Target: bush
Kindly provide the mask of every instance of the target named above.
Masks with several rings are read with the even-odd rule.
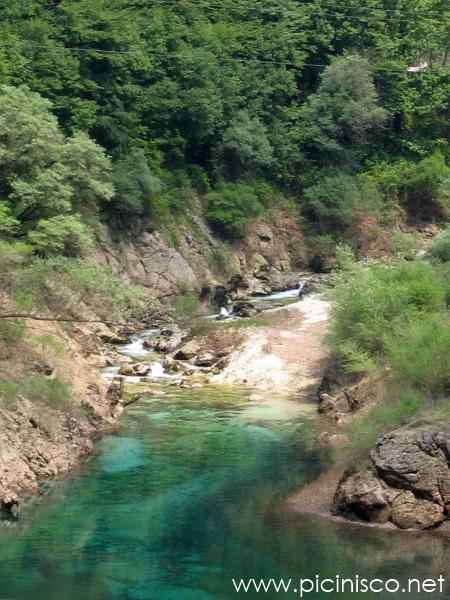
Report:
[[[18,230],[20,225],[19,220],[15,219],[10,208],[4,202],[0,202],[0,235],[4,236],[9,237],[13,236]]]
[[[395,335],[389,335],[387,342],[387,353],[389,364],[395,377],[413,387],[435,397],[439,396],[450,390],[450,326],[447,312],[432,314],[422,314],[418,320],[412,320],[401,328],[397,328]]]
[[[385,355],[390,336],[406,327],[408,323],[421,318],[426,314],[445,311],[447,306],[448,284],[445,277],[429,264],[424,262],[406,262],[392,267],[377,265],[370,267],[356,266],[351,273],[347,272],[337,279],[334,292],[336,300],[330,334],[330,342],[335,351],[344,363],[354,367],[358,364],[368,364],[368,359],[376,361],[382,360]],[[355,359],[359,354],[360,360]]]
[[[86,253],[92,246],[93,241],[88,227],[82,223],[78,215],[61,215],[38,221],[36,229],[28,233],[28,239],[37,254],[42,257],[46,257],[62,255],[69,257],[75,257]]]
[[[306,216],[315,223],[320,231],[342,232],[351,225],[356,211],[366,214],[378,213],[382,206],[382,200],[377,188],[367,180],[344,173],[337,173],[326,176],[319,182],[306,190],[304,195],[303,206]]]
[[[53,408],[64,408],[71,405],[73,400],[72,395],[72,391],[70,385],[57,378],[49,379],[44,376],[36,375],[26,377],[21,381],[19,390],[21,395],[34,402],[41,402]]]
[[[444,156],[438,150],[431,155],[417,162],[402,160],[393,163],[381,162],[376,164],[368,173],[368,177],[380,187],[386,199],[392,203],[396,203],[404,207],[413,217],[425,220],[442,219],[448,215],[449,209],[450,189],[449,185],[450,177],[450,168],[446,163]]]
[[[443,262],[447,262],[450,261],[450,227],[434,239],[431,249],[431,253],[433,257]]]
[[[250,221],[262,213],[262,207],[257,195],[252,187],[241,183],[234,184],[222,184],[217,191],[208,194],[207,199],[208,204],[206,214],[207,218],[213,227],[215,227],[221,234],[235,238],[240,238],[243,234],[245,225]]]

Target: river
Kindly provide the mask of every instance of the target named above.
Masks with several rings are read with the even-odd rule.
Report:
[[[154,387],[159,392],[127,408],[119,433],[99,441],[97,455],[69,479],[50,486],[46,494],[24,509],[20,523],[2,526],[0,538],[0,598],[12,600],[231,600],[238,597],[257,598],[299,597],[294,593],[234,593],[232,578],[292,578],[322,576],[398,578],[403,584],[408,577],[436,577],[447,567],[450,543],[434,534],[402,533],[340,523],[316,516],[288,514],[280,508],[286,495],[318,476],[327,466],[327,458],[314,442],[315,407],[298,404],[285,411],[285,400],[243,389],[211,386],[200,390],[182,390],[162,382]],[[375,597],[371,593],[336,595],[310,593],[307,598],[325,600]],[[406,597],[402,592],[377,594],[378,599]],[[409,594],[407,598],[423,598],[423,594]],[[450,598],[447,594],[432,598]]]

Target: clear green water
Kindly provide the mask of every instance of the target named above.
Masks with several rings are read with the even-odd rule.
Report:
[[[240,392],[208,391],[173,393],[140,402],[127,411],[120,434],[101,441],[98,456],[69,481],[54,486],[38,505],[27,509],[20,525],[2,529],[0,537],[0,598],[22,600],[228,600],[239,597],[256,598],[297,597],[293,594],[234,594],[231,577],[283,577],[353,575],[385,577],[436,576],[448,566],[450,545],[443,539],[431,535],[401,534],[338,524],[315,516],[291,517],[277,510],[281,499],[291,490],[318,474],[324,466],[322,457],[315,451],[310,438],[312,414],[272,402],[259,405]],[[309,594],[308,598],[333,600],[334,596]],[[404,594],[385,594],[380,598],[404,598]],[[338,598],[357,597],[349,594]]]

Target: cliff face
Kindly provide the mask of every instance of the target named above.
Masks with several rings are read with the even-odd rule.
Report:
[[[249,292],[267,291],[266,286],[284,288],[284,280],[289,272],[300,270],[306,266],[307,260],[303,236],[298,224],[287,209],[277,209],[271,216],[270,221],[260,220],[252,224],[242,240],[226,243],[213,235],[209,228],[199,215],[192,217],[189,222],[177,227],[176,246],[169,244],[168,236],[158,231],[142,230],[133,235],[125,235],[113,238],[108,230],[103,230],[96,255],[98,262],[110,266],[114,272],[121,275],[126,281],[143,286],[159,298],[175,296],[187,290],[199,293],[203,290],[211,289],[235,275],[240,275],[245,279]]]
[[[58,323],[27,321],[26,328],[21,340],[13,346],[7,347],[0,344],[0,369],[2,373],[13,376],[15,381],[20,382],[15,393],[10,390],[9,399],[3,388],[0,412],[0,512],[15,516],[19,502],[26,494],[38,492],[41,480],[56,477],[74,468],[82,457],[92,452],[94,437],[100,432],[110,430],[115,424],[122,411],[121,400],[109,392],[108,385],[101,378],[95,361],[101,351],[102,343],[99,336],[105,334],[105,328],[101,326],[90,327],[78,325],[63,326]]]

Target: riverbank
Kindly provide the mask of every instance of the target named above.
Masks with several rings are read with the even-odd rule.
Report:
[[[246,330],[244,342],[231,354],[227,367],[212,380],[216,383],[234,385],[244,385],[287,396],[299,402],[311,401],[316,393],[321,381],[327,361],[327,353],[323,343],[329,316],[329,303],[319,296],[314,294],[285,307],[271,309],[265,313],[266,317],[270,316],[274,323]]]

